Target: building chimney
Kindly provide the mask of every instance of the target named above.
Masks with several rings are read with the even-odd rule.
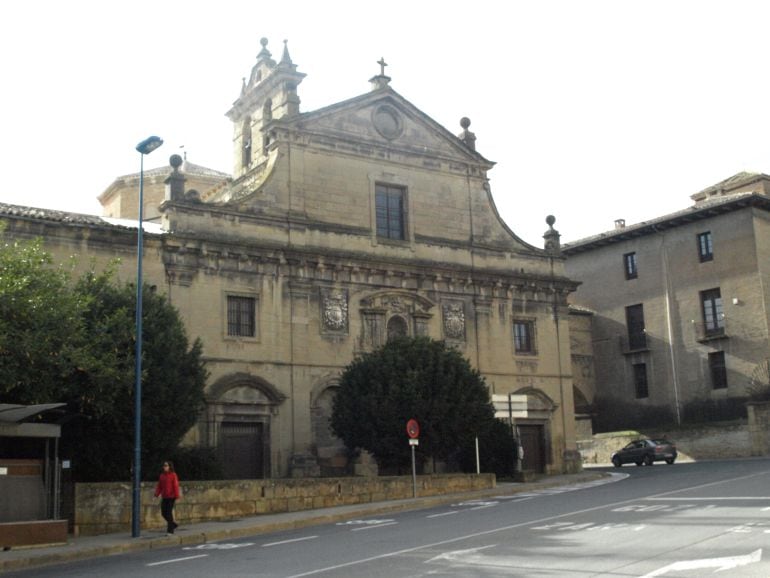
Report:
[[[625,220],[626,219],[616,219],[614,222],[616,230],[620,229],[624,229],[626,225]]]

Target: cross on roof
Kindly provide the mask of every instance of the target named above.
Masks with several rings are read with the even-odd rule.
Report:
[[[385,75],[385,68],[388,64],[384,61],[384,57],[380,57],[382,58],[376,62],[380,65],[381,71],[380,75],[383,76]]]

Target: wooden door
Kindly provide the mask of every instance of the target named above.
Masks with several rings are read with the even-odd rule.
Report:
[[[519,433],[524,454],[522,465],[523,471],[533,471],[539,473],[545,473],[545,445],[544,426],[540,425],[518,425]]]
[[[223,422],[221,426],[221,453],[225,477],[227,479],[258,479],[264,477],[264,446],[263,423],[245,423]]]

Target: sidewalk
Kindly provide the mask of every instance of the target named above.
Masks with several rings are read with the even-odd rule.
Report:
[[[598,480],[607,475],[601,472],[585,471],[577,474],[550,476],[528,483],[499,483],[497,488],[453,494],[336,507],[277,514],[263,515],[230,521],[205,522],[186,526],[183,520],[175,535],[169,536],[159,529],[144,529],[140,538],[132,538],[130,532],[86,537],[69,537],[68,544],[9,550],[0,552],[0,573],[15,570],[23,570],[46,565],[59,564],[108,555],[183,545],[194,545],[341,521],[386,513],[421,509],[459,501],[514,494],[552,487],[577,484]]]

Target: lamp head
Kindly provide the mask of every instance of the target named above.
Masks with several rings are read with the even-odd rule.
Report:
[[[136,146],[136,150],[142,154],[142,155],[146,155],[152,152],[158,148],[163,144],[163,140],[157,136],[151,136],[146,139],[142,141]]]

